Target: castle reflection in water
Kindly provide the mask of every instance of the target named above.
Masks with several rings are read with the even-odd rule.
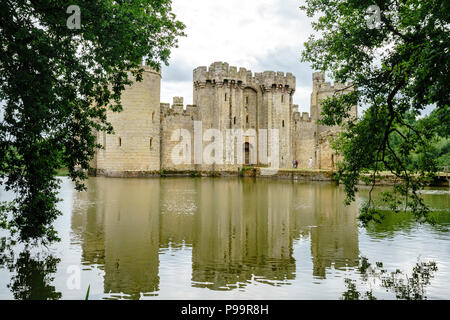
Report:
[[[159,291],[159,258],[166,248],[173,250],[192,246],[192,265],[191,286],[218,290],[225,290],[243,286],[251,280],[280,285],[296,278],[296,264],[304,263],[293,258],[294,241],[304,237],[310,241],[314,277],[324,278],[332,264],[338,269],[347,266],[358,266],[358,246],[357,203],[347,207],[343,205],[344,192],[332,184],[266,180],[213,178],[120,179],[108,178],[91,178],[87,183],[89,192],[75,193],[72,220],[73,240],[81,243],[83,265],[95,264],[104,267],[104,292],[121,292],[134,296],[147,292]]]

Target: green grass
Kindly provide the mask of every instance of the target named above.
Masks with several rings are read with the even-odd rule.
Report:
[[[61,169],[57,169],[56,172],[56,176],[68,176],[69,174],[69,172],[67,168],[59,168]]]
[[[90,286],[89,284],[85,298],[85,300],[88,300],[89,298],[90,290]]]

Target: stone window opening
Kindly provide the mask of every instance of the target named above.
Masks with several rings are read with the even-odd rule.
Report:
[[[246,96],[246,105],[250,104],[249,103],[249,98],[250,97]]]
[[[251,164],[250,163],[250,147],[251,147],[249,142],[245,142],[244,145],[244,163],[247,165]]]
[[[153,138],[151,137],[149,141],[150,149],[151,151],[153,147]]]
[[[233,118],[233,123],[236,124],[236,117]]]
[[[283,104],[284,100],[284,95],[282,93],[281,97],[281,101]]]
[[[227,101],[227,93],[225,93],[225,101]]]
[[[285,125],[284,120],[282,120],[282,126],[284,129]]]
[[[153,110],[152,115],[152,122],[154,122],[154,119],[155,113]]]
[[[249,121],[249,118],[247,114],[246,118],[246,122],[248,125]]]
[[[118,139],[118,144],[120,148],[122,145],[122,141],[120,136]]]

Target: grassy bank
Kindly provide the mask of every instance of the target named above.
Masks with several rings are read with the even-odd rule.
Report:
[[[61,169],[57,169],[56,172],[56,176],[68,176],[69,174],[69,170],[66,168],[59,168]]]

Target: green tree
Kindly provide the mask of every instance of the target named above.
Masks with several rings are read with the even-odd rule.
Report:
[[[346,300],[377,300],[373,293],[373,289],[371,287],[378,282],[380,287],[386,289],[386,292],[390,292],[395,294],[396,299],[401,300],[427,300],[426,287],[430,285],[433,278],[438,270],[437,264],[433,261],[425,262],[418,261],[413,268],[411,276],[409,276],[399,269],[393,272],[388,272],[383,266],[383,262],[377,262],[372,266],[365,257],[360,257],[360,264],[358,268],[358,272],[361,277],[361,283],[370,286],[368,290],[363,293],[357,290],[357,281],[347,278],[344,281],[347,289],[342,295],[341,299]]]
[[[384,170],[391,171],[404,182],[395,187],[393,193],[386,197],[394,211],[401,207],[411,209],[417,218],[428,218],[428,209],[417,192],[432,178],[437,169],[436,160],[433,156],[432,145],[438,133],[448,135],[450,122],[449,117],[450,49],[450,3],[445,0],[371,0],[306,0],[306,5],[302,7],[310,18],[314,18],[313,27],[317,34],[310,37],[302,54],[302,59],[311,63],[315,69],[329,72],[335,80],[343,83],[350,81],[356,90],[348,94],[337,94],[324,101],[321,122],[328,125],[344,125],[346,129],[335,142],[334,146],[343,158],[338,169],[338,178],[344,184],[348,202],[354,200],[361,173],[371,173],[370,182],[373,186],[378,173]],[[379,216],[371,198],[362,209],[360,217],[365,223]],[[367,108],[359,120],[345,121],[351,107],[356,104]],[[416,119],[427,106],[434,106],[435,115],[413,125],[410,118]],[[413,153],[423,156],[411,166]]]
[[[439,113],[435,110],[423,118],[417,119],[409,113],[404,116],[404,121],[408,123],[408,125],[419,131],[425,127],[431,127],[436,134],[429,140],[430,146],[425,150],[422,148],[413,151],[409,160],[406,166],[408,170],[412,171],[421,166],[421,162],[426,161],[427,158],[434,159],[434,163],[438,166],[438,169],[442,169],[442,167],[450,165],[450,140],[447,133],[444,131],[449,129],[442,126],[443,122]],[[393,150],[399,154],[403,151],[401,150],[403,139],[398,133],[394,132],[390,138],[390,142]],[[398,128],[404,135],[408,135],[408,128]]]
[[[63,166],[68,168],[70,177],[75,182],[77,190],[82,190],[86,175],[75,168],[89,169],[89,162],[98,146],[93,133],[97,130],[111,133],[113,129],[106,119],[106,110],[121,111],[121,94],[125,87],[134,81],[141,81],[143,69],[141,65],[142,57],[146,57],[147,65],[159,70],[161,62],[167,64],[171,48],[177,45],[177,38],[183,35],[184,26],[172,12],[170,0],[106,0],[96,1],[80,0],[76,2],[53,0],[25,1],[19,0],[1,0],[0,5],[0,99],[3,103],[3,118],[0,122],[0,178],[6,189],[16,193],[16,200],[0,206],[0,225],[8,229],[22,241],[41,240],[45,242],[59,239],[51,224],[60,213],[57,207],[58,180],[55,176],[55,170]]]

